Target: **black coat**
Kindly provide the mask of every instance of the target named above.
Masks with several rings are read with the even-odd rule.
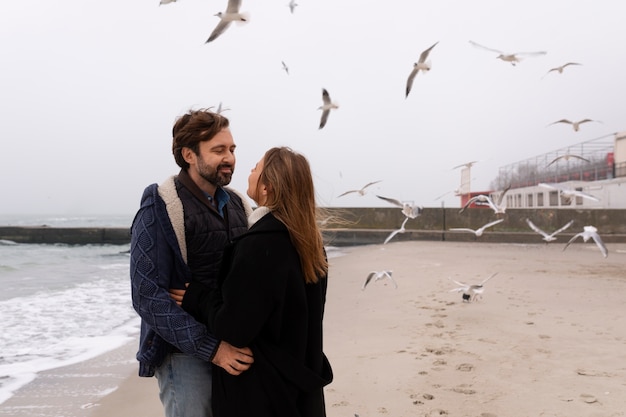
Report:
[[[255,361],[249,370],[238,376],[232,376],[221,368],[214,367],[213,392],[214,414],[221,417],[282,417],[324,417],[325,413],[323,389],[332,379],[332,370],[323,352],[322,325],[327,284],[326,276],[314,284],[305,284],[298,254],[283,223],[269,213],[256,222],[248,232],[240,236],[225,250],[220,271],[220,288],[213,289],[195,281],[188,287],[183,303],[185,309],[205,320],[217,337],[239,347],[249,346],[253,351]]]

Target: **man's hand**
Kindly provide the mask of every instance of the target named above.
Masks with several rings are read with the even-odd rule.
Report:
[[[219,366],[232,375],[239,375],[243,372],[249,369],[254,360],[252,353],[249,347],[239,348],[233,346],[227,342],[221,341],[217,349],[217,351],[212,361],[214,364]]]

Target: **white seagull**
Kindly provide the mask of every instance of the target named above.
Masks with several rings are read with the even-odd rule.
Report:
[[[339,108],[338,104],[332,102],[328,92],[326,89],[322,89],[322,95],[323,105],[318,108],[318,110],[322,109],[322,114],[320,122],[319,129],[321,129],[325,126],[329,116],[331,110]]]
[[[222,106],[222,102],[220,102],[216,111],[217,114],[220,114],[225,111],[230,110],[230,108],[223,108]]]
[[[215,14],[215,16],[219,17],[220,21],[213,31],[210,35],[206,42],[206,44],[218,38],[222,34],[223,34],[233,21],[236,22],[247,22],[249,18],[248,14],[239,12],[241,4],[241,0],[229,0],[227,6],[226,11]]]
[[[423,207],[415,205],[410,204],[406,202],[402,202],[396,199],[384,197],[377,194],[377,197],[390,203],[396,206],[401,208],[403,215],[409,218],[413,219],[419,216],[423,212]]]
[[[493,199],[488,199],[487,204],[491,207],[495,214],[505,214],[507,206],[505,198],[504,200],[505,195],[511,187],[510,185],[502,191],[497,197],[497,199],[494,203]]]
[[[583,231],[573,236],[567,243],[563,249],[563,251],[575,240],[579,237],[582,237],[584,242],[587,242],[591,238],[592,238],[600,250],[605,259],[608,255],[608,251],[602,240],[600,236],[597,232],[597,227],[591,226],[584,226]]]
[[[366,193],[366,188],[378,183],[382,181],[380,180],[372,182],[371,182],[367,184],[360,189],[356,190],[350,190],[343,193],[338,196],[339,197],[352,193],[357,193],[361,196],[365,195]]]
[[[498,195],[498,199],[495,203],[488,195],[483,194],[479,194],[469,199],[461,209],[458,213],[462,213],[473,203],[481,203],[486,204],[497,214],[506,212],[506,201],[504,200],[504,196],[511,187],[510,184],[507,188]]]
[[[562,159],[563,159],[567,161],[572,158],[584,161],[588,163],[590,162],[590,160],[578,155],[574,154],[564,154],[559,156],[558,156],[551,161],[547,166],[547,167]]]
[[[475,284],[471,285],[458,281],[450,279],[450,280],[460,287],[450,290],[450,292],[463,292],[463,301],[471,302],[476,300],[479,295],[480,295],[482,299],[482,294],[484,291],[484,284],[496,275],[497,275],[497,271],[487,278],[483,280],[480,284]]]
[[[285,62],[283,61],[281,61],[283,69],[286,73],[288,76],[289,74],[289,69]]]
[[[528,57],[535,56],[544,55],[548,52],[543,51],[533,52],[506,53],[502,51],[495,49],[486,47],[475,42],[470,40],[469,43],[476,47],[499,54],[496,58],[506,62],[510,62],[514,66],[521,61],[522,57]]]
[[[478,237],[482,236],[482,235],[486,229],[504,221],[504,219],[499,219],[497,220],[496,220],[486,224],[478,229],[475,230],[470,228],[451,228],[448,230],[455,231],[463,231],[470,232],[474,233],[476,237]]]
[[[418,62],[414,64],[413,68],[407,80],[406,87],[406,94],[405,98],[408,97],[411,90],[414,79],[420,70],[425,73],[431,70],[431,65],[430,61],[426,61],[430,52],[438,43],[437,42],[421,53]]]
[[[371,271],[366,278],[365,282],[363,283],[362,290],[365,290],[366,286],[369,284],[372,279],[374,279],[374,282],[384,279],[389,279],[393,284],[396,289],[398,288],[397,283],[393,280],[392,275],[392,271],[390,270],[385,270],[381,271]]]
[[[298,5],[295,1],[296,0],[290,0],[288,7],[289,7],[292,14],[293,14],[295,9]]]
[[[406,223],[409,219],[409,217],[406,217],[401,226],[399,229],[395,230],[391,233],[388,236],[383,243],[383,244],[387,244],[393,237],[399,233],[403,233],[406,231],[405,226]]]
[[[574,62],[569,62],[565,64],[557,67],[551,68],[544,76],[544,77],[551,73],[552,72],[557,72],[560,74],[562,74],[564,70],[567,66],[574,65],[582,65],[582,64]]]
[[[600,122],[598,121],[586,118],[579,121],[571,121],[567,119],[562,119],[549,124],[548,126],[549,126],[560,123],[570,124],[575,132],[578,132],[581,124],[591,122]]]
[[[577,197],[585,198],[599,203],[600,199],[592,195],[573,189],[567,188],[563,186],[557,184],[549,183],[539,183],[538,185],[544,188],[560,191],[559,192],[562,196],[566,198]]]
[[[458,165],[452,168],[453,170],[459,168],[463,167],[470,168],[479,161],[471,161],[466,163]]]
[[[532,230],[539,234],[543,236],[543,240],[547,243],[553,241],[557,239],[555,236],[560,233],[569,228],[574,222],[574,220],[571,220],[566,224],[557,230],[549,234],[542,230],[533,223],[530,219],[526,218],[526,222]]]

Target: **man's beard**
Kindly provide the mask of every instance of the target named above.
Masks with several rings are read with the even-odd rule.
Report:
[[[201,162],[198,166],[200,176],[207,181],[212,184],[220,187],[228,185],[231,181],[232,177],[232,173],[234,173],[234,166],[227,164],[218,165],[216,169],[213,169],[209,166]],[[220,173],[220,170],[225,167],[231,168],[231,174],[226,174]]]

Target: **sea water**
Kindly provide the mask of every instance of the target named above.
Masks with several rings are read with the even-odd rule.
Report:
[[[35,378],[39,372],[84,361],[123,345],[138,334],[139,320],[131,305],[129,273],[129,245],[103,245],[19,244],[9,241],[0,241],[0,339],[0,403],[6,401],[15,391]],[[61,227],[129,227],[131,219],[126,218],[56,217],[8,218],[0,218],[1,225],[23,226],[42,225]]]

